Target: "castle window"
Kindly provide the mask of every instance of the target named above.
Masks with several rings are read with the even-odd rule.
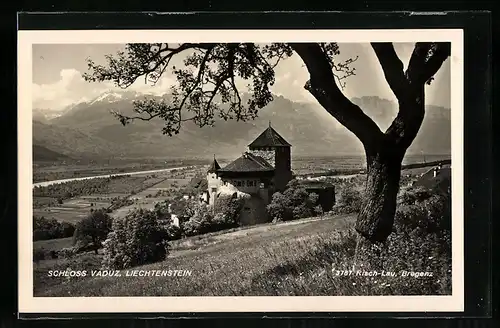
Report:
[[[242,186],[242,181],[237,181],[237,186]]]
[[[254,181],[252,180],[248,180],[247,182],[247,186],[251,187],[252,186],[254,185]]]

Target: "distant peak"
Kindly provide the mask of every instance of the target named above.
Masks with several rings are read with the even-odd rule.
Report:
[[[101,101],[105,101],[105,100],[110,102],[118,100],[123,98],[123,95],[120,93],[108,91],[105,92],[96,98],[91,102],[89,103],[92,104]]]

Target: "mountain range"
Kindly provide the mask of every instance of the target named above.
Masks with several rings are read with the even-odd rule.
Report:
[[[121,92],[107,92],[90,101],[70,106],[61,111],[54,111],[47,109],[33,109],[33,144],[38,150],[45,149],[43,158],[54,156],[74,158],[154,158],[172,159],[177,158],[209,158],[215,154],[220,158],[231,158],[239,154],[270,124],[289,142],[293,145],[292,151],[295,156],[311,156],[360,155],[364,154],[361,144],[353,134],[341,125],[318,104],[295,102],[281,96],[275,96],[273,101],[259,112],[259,116],[255,120],[244,122],[218,120],[213,127],[200,128],[191,122],[186,122],[182,127],[180,133],[171,137],[162,134],[163,121],[154,119],[148,122],[137,120],[123,127],[109,111],[114,110],[130,115],[133,111],[133,100],[144,96],[131,90]],[[451,130],[450,109],[436,106],[427,106],[425,119],[418,135],[407,153],[450,154],[451,140]],[[366,96],[351,99],[385,131],[397,113],[397,104],[389,100],[373,96]]]

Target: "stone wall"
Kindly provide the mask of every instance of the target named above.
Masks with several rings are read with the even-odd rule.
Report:
[[[267,151],[257,150],[253,150],[249,152],[255,155],[263,158],[270,164],[274,167],[275,165],[275,151],[273,150]]]

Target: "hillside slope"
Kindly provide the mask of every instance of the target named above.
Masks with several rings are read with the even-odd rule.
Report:
[[[33,121],[33,146],[39,149],[44,149],[74,158],[82,158],[86,157],[101,158],[112,156],[125,152],[124,148],[120,145],[115,143],[111,143],[101,138],[93,136],[74,128],[59,126],[52,124],[48,124],[36,121]]]
[[[40,162],[44,161],[51,162],[67,160],[72,160],[69,156],[58,153],[39,145],[35,144],[34,146],[33,144],[33,160],[36,162]]]

